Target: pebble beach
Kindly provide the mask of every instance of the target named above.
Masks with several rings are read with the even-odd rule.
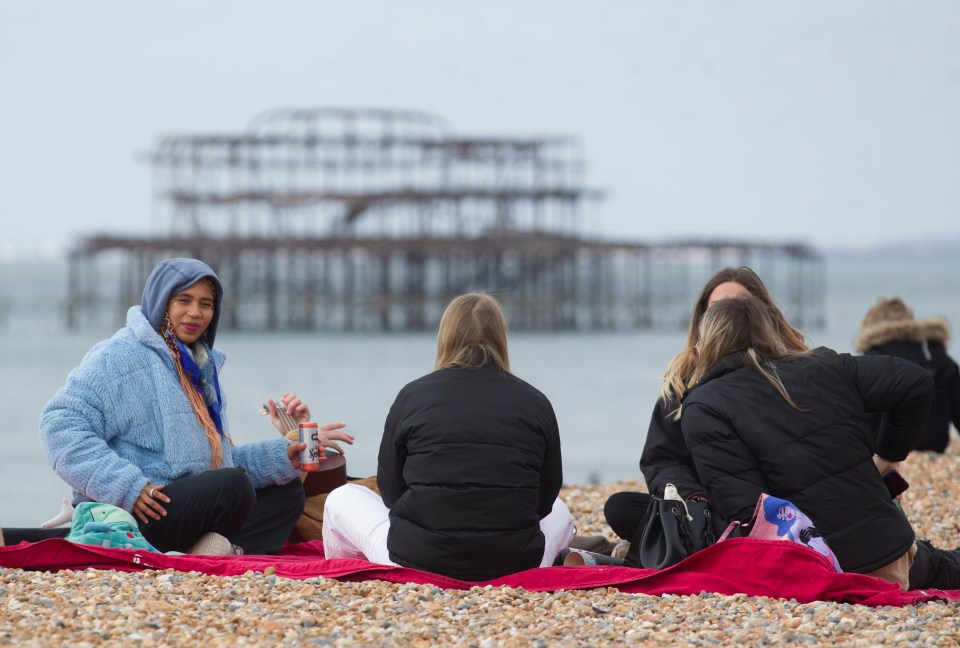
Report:
[[[192,644],[254,646],[395,646],[461,645],[478,647],[647,645],[712,646],[742,645],[941,646],[960,644],[960,602],[935,601],[906,607],[872,607],[824,602],[800,603],[792,600],[704,593],[693,596],[625,594],[611,588],[577,591],[535,592],[511,588],[474,588],[468,591],[448,590],[428,585],[398,584],[375,581],[344,583],[328,579],[288,580],[267,572],[226,578],[190,572],[148,571],[133,574],[98,570],[43,573],[0,568],[0,644],[34,646],[175,646]],[[905,461],[903,473],[912,485],[902,500],[919,536],[947,549],[960,546],[960,443],[955,440],[946,455],[916,454]],[[641,481],[566,487],[561,494],[577,521],[579,534],[613,536],[603,522],[602,505],[611,492],[646,489]]]

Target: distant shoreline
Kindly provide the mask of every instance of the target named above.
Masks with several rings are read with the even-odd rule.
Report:
[[[877,260],[894,258],[901,260],[915,259],[920,260],[946,259],[960,257],[960,233],[945,233],[941,236],[933,235],[927,237],[865,243],[854,240],[848,241],[839,241],[824,245],[808,242],[828,260]],[[49,261],[66,261],[71,247],[70,243],[40,243],[31,245],[0,244],[0,262]],[[669,244],[674,240],[670,237],[659,237],[655,239],[637,239],[650,245]],[[753,237],[758,241],[766,240],[770,237]],[[738,237],[747,241],[749,237]]]

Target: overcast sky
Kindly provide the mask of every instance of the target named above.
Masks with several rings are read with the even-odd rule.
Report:
[[[254,115],[270,108],[325,105],[419,109],[441,114],[461,134],[522,136],[553,133],[578,135],[587,153],[589,183],[609,193],[590,229],[609,236],[651,239],[716,235],[777,240],[798,238],[823,246],[931,238],[960,240],[960,3],[868,0],[773,2],[592,1],[377,2],[296,0],[23,2],[0,0],[0,251],[64,245],[85,232],[147,233],[151,226],[149,169],[137,159],[163,133],[241,130]]]

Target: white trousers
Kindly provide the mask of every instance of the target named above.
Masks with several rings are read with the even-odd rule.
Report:
[[[367,488],[356,484],[347,484],[334,490],[328,495],[324,507],[322,536],[326,558],[354,558],[387,565],[397,565],[388,557],[387,538],[389,527],[389,511],[378,494]],[[540,527],[545,539],[545,549],[540,567],[551,566],[558,553],[568,546],[574,534],[574,522],[566,505],[559,498],[554,501],[551,513],[540,521]]]

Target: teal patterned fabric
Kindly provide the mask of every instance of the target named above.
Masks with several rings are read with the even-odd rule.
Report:
[[[93,502],[83,502],[78,505],[75,510],[70,534],[65,539],[80,544],[93,545],[113,548],[140,549],[153,552],[158,551],[146,541],[139,529],[135,519],[131,514],[115,506]]]

